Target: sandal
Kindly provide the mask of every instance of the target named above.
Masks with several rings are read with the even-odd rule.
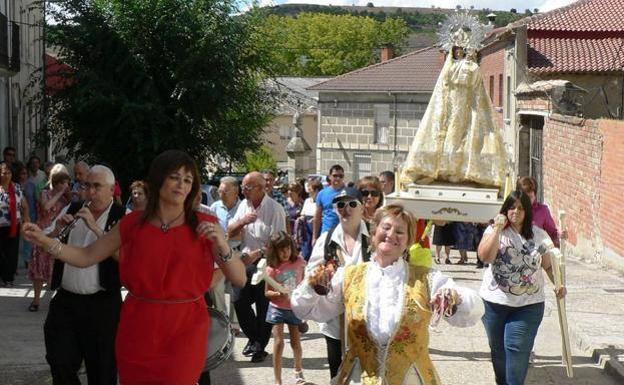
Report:
[[[28,311],[31,312],[37,312],[39,308],[39,305],[37,304],[35,304],[31,302],[31,303],[28,308]]]
[[[435,259],[434,259],[436,264],[441,264],[441,262],[440,257],[435,257]]]
[[[445,261],[445,264],[452,264],[451,260],[449,259],[451,258],[447,258]]]
[[[309,383],[304,379],[303,375],[303,371],[296,371],[294,372],[295,376],[295,385],[305,385]]]

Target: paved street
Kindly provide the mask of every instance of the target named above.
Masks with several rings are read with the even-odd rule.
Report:
[[[574,379],[568,379],[560,362],[560,341],[557,314],[552,295],[548,298],[544,320],[540,328],[536,342],[536,361],[529,371],[527,384],[534,385],[612,385],[624,383],[622,378],[608,376],[592,359],[592,346],[597,348],[611,346],[621,350],[624,346],[623,335],[619,329],[624,318],[624,294],[618,291],[624,287],[624,280],[621,275],[611,273],[591,265],[571,260],[568,269],[570,294],[568,303],[570,323],[573,335],[575,375]],[[0,384],[12,385],[25,384],[52,384],[44,356],[42,328],[49,298],[45,300],[39,313],[29,313],[25,310],[30,300],[24,297],[30,295],[29,286],[24,281],[24,270],[19,277],[22,284],[12,290],[0,288],[0,306],[2,310],[0,336]],[[469,329],[452,328],[442,322],[438,332],[431,333],[431,355],[445,385],[474,384],[494,384],[486,337],[481,323]],[[239,353],[247,340],[243,338],[237,338],[234,357],[213,373],[213,384],[242,385],[273,384],[273,374],[270,359],[260,364],[253,364]],[[304,370],[307,379],[317,385],[329,384],[325,355],[325,342],[313,323],[309,333],[304,336]],[[472,264],[464,266],[440,266],[455,278],[458,283],[475,288],[480,284],[482,272]],[[287,344],[285,352],[284,384],[295,383],[292,371],[292,355]]]

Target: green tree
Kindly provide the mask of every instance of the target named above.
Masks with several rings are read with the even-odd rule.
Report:
[[[272,99],[260,85],[268,67],[266,58],[251,46],[251,26],[255,25],[254,13],[238,17],[232,16],[236,10],[231,0],[68,0],[56,2],[48,11],[58,23],[49,27],[48,43],[60,49],[60,59],[72,68],[66,89],[52,95],[47,102],[50,124],[46,134],[72,155],[110,163],[123,183],[142,177],[154,156],[166,149],[176,148],[185,150],[195,158],[200,166],[208,159],[218,156],[233,160],[243,159],[246,152],[260,146],[262,129],[269,120],[272,109]]]
[[[330,76],[337,75],[372,64],[378,59],[375,50],[388,43],[396,47],[403,46],[410,31],[403,19],[395,18],[387,18],[382,23],[371,18],[348,15],[336,15],[309,13],[301,13],[296,18],[271,15],[261,21],[257,29],[255,38],[259,47],[263,47],[271,58],[275,73],[282,75],[307,76]]]
[[[277,162],[270,148],[263,145],[258,149],[254,151],[248,151],[245,155],[245,160],[244,164],[245,172],[268,170],[269,169],[277,173]]]

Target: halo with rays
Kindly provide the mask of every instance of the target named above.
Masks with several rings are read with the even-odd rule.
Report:
[[[454,45],[454,35],[459,29],[463,29],[469,37],[468,42],[464,48],[470,50],[477,50],[481,48],[481,43],[485,38],[487,34],[493,27],[492,25],[485,25],[478,21],[477,17],[466,11],[464,12],[456,12],[447,17],[447,18],[442,24],[437,34],[439,39],[439,43],[442,48],[447,51],[450,51]]]

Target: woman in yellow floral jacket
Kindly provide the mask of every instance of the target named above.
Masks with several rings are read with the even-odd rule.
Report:
[[[400,205],[389,205],[378,210],[373,221],[374,229],[372,240],[374,254],[370,262],[338,269],[331,279],[329,294],[323,295],[317,294],[313,287],[326,276],[325,267],[321,266],[306,278],[291,296],[292,309],[298,317],[323,322],[345,312],[347,346],[340,371],[333,382],[337,384],[361,383],[367,385],[429,385],[441,384],[428,353],[429,338],[428,329],[432,317],[443,314],[445,319],[454,326],[469,326],[478,322],[484,312],[481,300],[474,291],[456,286],[452,280],[438,272],[422,267],[412,266],[405,261],[406,250],[414,241],[416,219]]]

